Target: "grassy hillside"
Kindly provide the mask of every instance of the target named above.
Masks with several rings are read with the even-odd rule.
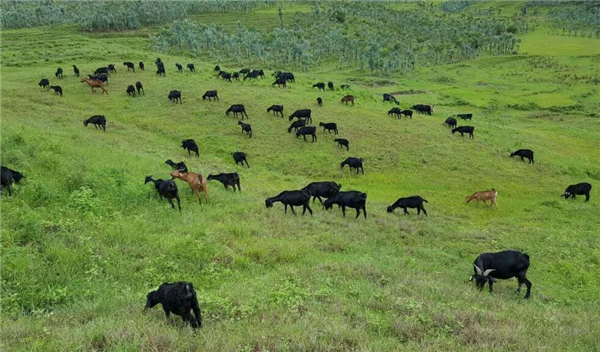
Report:
[[[597,40],[551,36],[542,28],[523,37],[522,55],[487,57],[452,65],[423,68],[406,76],[382,77],[324,67],[297,73],[297,82],[287,89],[271,88],[271,77],[256,82],[228,83],[213,79],[213,62],[150,52],[149,31],[86,35],[66,27],[54,29],[3,30],[1,94],[2,164],[24,172],[28,177],[11,198],[2,195],[2,351],[322,351],[463,350],[595,351],[599,345],[600,252],[598,248],[600,167],[600,137]],[[281,204],[267,210],[263,199],[317,180],[334,180],[351,189],[368,193],[368,219],[343,218],[339,209],[325,210],[315,202],[313,217],[284,215]],[[167,178],[169,170],[165,159],[184,160],[191,169],[203,174],[238,171],[243,193],[226,192],[219,183],[209,183],[210,204],[200,206],[186,184],[178,181],[183,207],[181,215],[157,197],[152,185],[143,185],[145,175]],[[527,301],[515,293],[516,280],[497,283],[494,293],[478,292],[468,281],[476,254],[505,249],[525,250],[531,257],[532,298]],[[165,281],[189,280],[196,285],[206,327],[196,333],[180,324],[168,324],[160,307],[142,315],[146,294]],[[286,116],[298,108],[313,108],[314,122],[338,122],[341,137],[350,139],[350,152],[336,148],[333,135],[319,132],[316,144],[306,143],[286,132],[290,121],[265,113],[270,104],[284,104]],[[75,62],[84,74],[108,63],[117,63],[118,73],[109,81],[109,95],[94,94],[71,73]],[[416,103],[435,104],[435,115],[399,120],[386,116],[392,105],[381,102],[381,92],[417,92],[396,95],[404,109]],[[429,216],[387,214],[384,209],[399,197],[415,194],[426,197]],[[453,135],[442,123],[448,115],[474,112],[475,140]],[[255,133],[251,140],[242,135],[235,119],[224,114],[229,104],[245,103]],[[339,104],[344,91],[317,93],[311,84],[330,81],[350,84],[357,101],[354,108]],[[567,185],[583,181],[594,184],[590,203],[558,198]],[[498,208],[463,203],[468,194],[493,187],[498,190]],[[364,157],[365,175],[357,176],[338,166],[348,156]],[[109,119],[106,133],[82,125],[83,118],[102,113]],[[518,147],[536,151],[536,164],[532,166],[507,156]],[[194,138],[200,144],[200,158],[190,157],[178,146],[185,138]],[[41,77],[64,87],[62,99],[36,86]],[[249,154],[250,170],[235,166],[230,154],[238,149]],[[140,80],[147,95],[130,99],[125,93],[126,86]],[[126,72],[122,61],[146,61],[146,72]],[[195,62],[197,74],[175,73],[175,62]],[[167,78],[155,77],[153,62],[158,55],[166,62]],[[171,89],[182,90],[183,104],[171,104],[166,96]],[[217,88],[221,102],[201,101],[202,93]],[[59,82],[52,75],[58,66],[66,70],[65,78]],[[318,95],[324,99],[324,108],[315,106]],[[240,69],[221,63],[225,70]]]

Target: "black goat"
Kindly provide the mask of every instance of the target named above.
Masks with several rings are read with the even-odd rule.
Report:
[[[412,119],[413,112],[410,110],[402,110],[400,113],[400,114],[410,118]]]
[[[181,147],[186,150],[188,151],[188,156],[192,155],[191,154],[191,152],[195,152],[195,153],[199,158],[199,149],[197,143],[192,139],[185,139],[187,140],[183,140],[182,143]]]
[[[221,71],[217,76],[217,80],[219,77],[225,80],[229,82],[232,82],[231,78],[232,78],[231,74],[227,72],[223,71]]]
[[[329,198],[337,194],[340,190],[342,186],[341,184],[337,184],[334,182],[327,181],[323,182],[313,182],[309,184],[301,190],[309,192],[313,199],[313,203],[317,199],[323,204],[321,197],[325,198]]]
[[[0,176],[1,182],[1,186],[8,190],[8,195],[12,197],[12,183],[19,183],[21,179],[26,178],[23,174],[15,170],[2,166],[1,165]]]
[[[182,104],[181,92],[182,91],[173,90],[169,92],[168,99],[172,102],[177,103],[178,100],[180,104],[181,102]]]
[[[180,199],[178,193],[178,189],[176,184],[173,180],[153,179],[152,175],[146,177],[144,183],[153,182],[161,200],[163,197],[168,200],[173,209],[175,209],[172,199],[176,199],[178,204],[179,211],[181,212]]]
[[[166,71],[163,63],[162,62],[158,62],[160,63],[157,63],[157,70],[156,74],[159,75],[163,75],[161,76],[166,77]]]
[[[50,85],[50,84],[48,79],[41,79],[38,85],[43,88],[46,89],[48,89]]]
[[[457,121],[456,119],[452,117],[448,117],[445,121],[444,124],[445,124],[449,127],[454,128],[457,126]]]
[[[244,162],[245,162],[248,168],[250,167],[248,163],[246,154],[243,152],[234,152],[232,155],[233,158],[237,166],[238,163],[242,165],[243,168]]]
[[[323,101],[321,97],[318,97],[317,100],[318,106],[321,107],[323,106]]]
[[[343,90],[345,90],[350,89],[350,85],[346,84],[343,84],[339,87]]]
[[[524,298],[529,298],[532,285],[526,276],[530,263],[530,259],[527,254],[517,251],[508,250],[494,253],[484,253],[478,256],[474,262],[474,273],[471,277],[471,281],[475,280],[475,283],[480,290],[484,289],[485,284],[489,283],[489,291],[492,292],[492,286],[496,279],[508,279],[516,276],[518,283],[518,287],[516,292],[519,293],[523,284],[528,288]]]
[[[129,70],[132,70],[134,73],[135,71],[135,67],[134,63],[130,62],[123,62],[123,65],[127,67],[129,72]]]
[[[182,70],[183,66],[181,64],[177,63],[175,64],[177,68],[177,72],[181,73],[184,71]]]
[[[267,113],[269,112],[273,112],[274,115],[280,114],[283,119],[283,106],[281,105],[273,105],[268,108],[267,109]]]
[[[101,81],[107,84],[108,84],[108,75],[104,73],[97,73],[99,74],[92,75],[88,75],[89,79]]]
[[[583,182],[584,183],[580,183],[573,185],[569,185],[566,189],[564,193],[561,197],[563,197],[566,199],[571,198],[576,199],[576,195],[585,195],[586,199],[585,202],[589,201],[590,197],[590,192],[593,186],[589,183]]]
[[[307,209],[312,217],[313,213],[309,205],[311,196],[308,191],[300,190],[296,191],[285,191],[274,197],[267,198],[265,202],[267,208],[273,207],[273,204],[277,202],[284,204],[285,214],[287,214],[287,207],[290,206],[292,213],[296,215],[293,206],[303,206],[303,216]]]
[[[220,182],[224,185],[225,189],[227,190],[229,186],[233,187],[234,193],[236,190],[236,185],[238,189],[241,193],[240,180],[240,178],[238,174],[239,173],[219,173],[221,174],[214,175],[210,174],[207,178],[209,180],[216,180]]]
[[[399,105],[399,103],[395,97],[393,95],[384,93],[383,96],[383,101],[385,102],[390,101],[388,102],[393,102],[397,105]]]
[[[464,133],[468,133],[470,138],[474,138],[474,133],[473,135],[474,129],[474,127],[472,126],[462,126],[452,129],[452,134],[456,133],[454,132],[458,132],[460,133],[462,137],[464,137]]]
[[[303,109],[299,110],[296,110],[293,114],[289,116],[289,121],[291,121],[295,118],[300,119],[305,119],[306,124],[307,123],[311,123],[312,122],[311,113],[311,109]]]
[[[295,78],[294,74],[290,72],[285,72],[277,71],[276,70],[275,75],[277,79],[282,79],[286,81],[291,81],[289,82],[295,83]]]
[[[324,133],[326,129],[329,133],[332,131],[334,131],[336,136],[338,133],[337,123],[326,123],[320,122],[318,126],[323,127],[323,131]]]
[[[108,67],[100,67],[94,71],[94,75],[105,75],[110,76],[110,71]]]
[[[316,127],[312,126],[304,126],[299,129],[296,133],[296,137],[303,136],[304,141],[306,141],[306,135],[310,135],[312,136],[312,140],[313,144],[317,139],[316,132]]]
[[[407,208],[416,208],[418,211],[418,216],[422,210],[427,217],[427,213],[423,206],[423,202],[428,203],[428,201],[417,195],[409,197],[400,198],[393,204],[387,208],[387,213],[391,213],[397,208],[402,208],[405,215],[409,214]]]
[[[366,206],[367,194],[362,192],[354,191],[348,191],[344,192],[339,192],[335,195],[328,199],[324,203],[325,209],[331,209],[332,205],[336,204],[342,208],[343,215],[345,218],[345,208],[347,207],[356,209],[356,213],[357,213],[355,218],[359,217],[361,208],[363,210],[363,214],[366,220],[367,215]]]
[[[109,64],[108,66],[107,64],[107,69],[109,73],[117,73],[117,72],[116,68],[114,64]]]
[[[356,174],[360,173],[359,172],[359,168],[362,172],[363,175],[364,173],[363,165],[362,164],[363,160],[362,158],[348,157],[347,159],[343,161],[340,165],[343,170],[344,165],[348,165],[350,169],[356,169]]]
[[[57,94],[61,96],[61,97],[63,96],[63,92],[62,87],[57,85],[58,86],[52,86],[51,84],[50,89],[52,89],[55,93],[56,94]]]
[[[511,153],[510,156],[511,158],[515,156],[519,156],[522,162],[523,160],[524,162],[524,158],[528,159],[530,164],[534,164],[534,153],[532,150],[526,149],[520,149],[516,151]]]
[[[100,128],[101,129],[105,132],[106,128],[106,119],[104,115],[95,115],[83,121],[84,126],[86,126],[90,123],[94,125],[96,129]]]
[[[433,106],[420,104],[416,104],[418,105],[413,105],[412,108],[413,109],[415,110],[420,114],[432,115],[433,111]]]
[[[391,115],[395,116],[396,117],[401,118],[402,110],[400,108],[394,107],[388,111],[388,116]]]
[[[343,149],[344,145],[347,149],[348,152],[349,150],[349,141],[347,139],[337,138],[338,139],[334,139],[334,143],[335,141],[338,145],[338,147],[342,147]]]
[[[195,65],[192,63],[188,63],[187,66],[188,70],[191,72],[195,73]]]
[[[63,78],[63,70],[62,68],[58,68],[55,74],[55,77],[61,79]]]
[[[231,105],[229,109],[226,112],[227,117],[231,111],[234,115],[234,119],[238,114],[240,114],[242,118],[243,121],[245,115],[246,118],[249,118],[246,112],[244,105],[240,104],[233,104],[235,105]]]
[[[220,72],[221,70],[219,65],[217,65],[214,67],[214,71],[216,72]]]
[[[252,134],[252,129],[250,124],[243,123],[242,121],[238,121],[238,125],[240,125],[242,130],[242,135],[245,131],[248,135],[250,139],[251,138],[253,133]]]
[[[287,86],[287,80],[282,78],[278,78],[272,83],[272,87],[273,87],[278,84],[279,88],[286,88]]]
[[[139,68],[143,71],[145,70],[145,66],[143,62],[140,61],[139,64]]]
[[[232,75],[232,79],[236,79],[234,80],[239,81],[239,72],[234,72]]]
[[[136,93],[136,90],[134,86],[133,85],[129,85],[126,90],[126,93],[131,96],[134,97]]]
[[[161,303],[168,320],[171,313],[181,316],[184,323],[188,323],[194,328],[202,328],[202,318],[195,290],[192,283],[186,282],[177,282],[173,283],[164,283],[155,291],[148,292],[145,311]],[[193,310],[194,316],[190,312]]]
[[[330,81],[329,83],[328,81],[328,85],[327,83],[329,89],[332,91],[336,90],[334,88],[334,83]]]
[[[80,72],[79,68],[75,65],[72,65],[74,73],[75,76],[78,77],[80,76]]]
[[[296,132],[301,128],[305,126],[305,124],[306,124],[304,120],[299,120],[294,122],[293,122],[288,129],[288,133],[291,133],[292,129],[295,129]]]
[[[183,173],[188,173],[188,169],[186,165],[183,161],[176,163],[174,162],[170,159],[169,159],[165,161],[165,164],[170,165],[173,170],[177,170]]]
[[[318,88],[318,90],[323,90],[324,92],[325,88],[325,83],[320,82],[322,83],[317,83],[312,86],[314,88]]]
[[[217,100],[219,100],[217,92],[217,90],[208,90],[210,91],[206,91],[202,97],[203,100],[205,100],[208,98],[209,102],[211,99],[219,101]]]
[[[136,82],[135,86],[137,90],[139,96],[140,92],[141,91],[145,96],[145,92],[144,90],[141,82],[139,81],[137,82]]]
[[[466,121],[467,120],[472,120],[473,114],[471,113],[467,114],[457,114],[456,116]]]

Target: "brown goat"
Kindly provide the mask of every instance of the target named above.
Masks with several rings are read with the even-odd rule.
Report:
[[[468,203],[473,200],[482,201],[483,201],[485,205],[487,200],[491,201],[491,202],[490,206],[495,205],[497,206],[496,200],[497,192],[493,187],[491,190],[482,191],[476,192],[472,195],[466,198],[466,202]]]
[[[354,105],[354,97],[351,95],[347,95],[341,99],[341,103],[345,103],[347,106],[350,101],[352,104],[353,107]]]
[[[82,78],[81,81],[82,83],[85,82],[91,87],[92,93],[96,93],[95,92],[94,88],[101,88],[102,90],[102,94],[106,93],[108,96],[108,92],[104,87],[104,83],[103,81],[85,78]]]
[[[191,172],[185,173],[178,170],[174,170],[170,174],[173,178],[177,178],[187,182],[198,198],[201,205],[200,192],[204,192],[206,203],[208,203],[207,184],[206,179],[199,174]]]

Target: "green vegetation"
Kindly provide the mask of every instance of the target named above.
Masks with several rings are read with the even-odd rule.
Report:
[[[598,232],[600,225],[600,94],[598,90],[600,54],[596,38],[554,35],[544,21],[534,31],[515,34],[521,40],[519,54],[487,55],[459,62],[422,65],[407,73],[378,75],[325,60],[307,71],[295,71],[297,82],[287,89],[271,88],[271,76],[257,82],[229,83],[214,79],[215,58],[180,56],[153,52],[155,28],[121,32],[81,32],[73,25],[2,31],[1,126],[2,164],[27,174],[11,198],[2,194],[1,231],[1,351],[515,351],[597,351],[600,344],[600,254]],[[368,192],[368,219],[343,218],[339,209],[325,211],[315,202],[314,217],[284,215],[281,204],[267,210],[263,199],[287,189],[297,189],[315,180],[336,180],[345,188]],[[172,210],[143,179],[147,175],[168,178],[166,159],[182,160],[201,174],[239,171],[243,193],[226,192],[219,183],[209,183],[210,204],[199,205],[187,185],[177,181],[182,197],[182,214]],[[516,280],[497,283],[494,293],[478,292],[468,280],[478,253],[508,249],[525,250],[531,257],[532,300],[515,294]],[[195,333],[179,323],[168,324],[160,307],[142,315],[146,294],[165,281],[191,280],[196,286],[206,326]],[[283,103],[287,117],[295,108],[313,108],[315,122],[338,122],[341,137],[351,140],[350,153],[335,147],[334,136],[318,132],[318,143],[305,143],[286,132],[290,121],[265,113],[266,106]],[[89,88],[73,77],[70,65],[77,64],[83,75],[109,63],[117,64],[118,73],[108,82],[109,95],[91,94]],[[435,104],[435,115],[399,120],[386,116],[392,105],[381,102],[381,93],[396,93],[403,109],[416,103]],[[424,196],[429,216],[387,214],[384,209],[399,197],[414,194]],[[269,6],[236,17],[248,30],[278,28],[277,7]],[[450,114],[474,112],[475,140],[452,135],[442,123]],[[252,140],[241,134],[236,120],[223,114],[230,104],[245,103],[254,132]],[[559,199],[566,185],[587,181],[594,185],[591,202]],[[317,92],[310,86],[320,81],[351,85],[356,107],[343,106],[338,102],[347,91]],[[497,208],[463,202],[468,194],[493,187],[499,191]],[[458,13],[491,8],[510,18],[525,3],[476,3]],[[65,70],[62,99],[36,85],[42,77],[56,84],[53,74],[58,66]],[[338,167],[346,156],[364,157],[365,175],[356,176]],[[108,118],[106,134],[82,125],[83,119],[100,112]],[[529,147],[537,153],[535,166],[508,158],[510,151]],[[233,23],[231,14],[207,16],[191,16],[196,23],[221,26]],[[307,4],[284,4],[284,24],[311,11]],[[187,137],[200,143],[200,158],[188,157],[178,144]],[[249,60],[220,58],[221,68],[231,71],[255,64]],[[230,154],[240,149],[249,155],[250,169],[236,168]],[[125,87],[140,80],[147,95],[133,98],[126,96]],[[122,61],[146,62],[146,72],[127,73]],[[174,63],[195,62],[197,73],[176,74]],[[156,77],[153,62],[159,55],[166,64],[167,77]],[[183,104],[170,104],[166,96],[171,89],[182,90]],[[221,102],[202,101],[201,96],[208,89],[218,89]],[[388,5],[410,9],[422,6],[410,3]],[[324,108],[315,106],[318,95],[324,99]]]

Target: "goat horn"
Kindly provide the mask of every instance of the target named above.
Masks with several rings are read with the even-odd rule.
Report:
[[[495,269],[488,269],[484,271],[483,276],[483,277],[487,277],[491,272],[497,270]]]
[[[482,272],[480,268],[479,268],[475,265],[474,265],[477,275],[481,276],[482,274]]]

